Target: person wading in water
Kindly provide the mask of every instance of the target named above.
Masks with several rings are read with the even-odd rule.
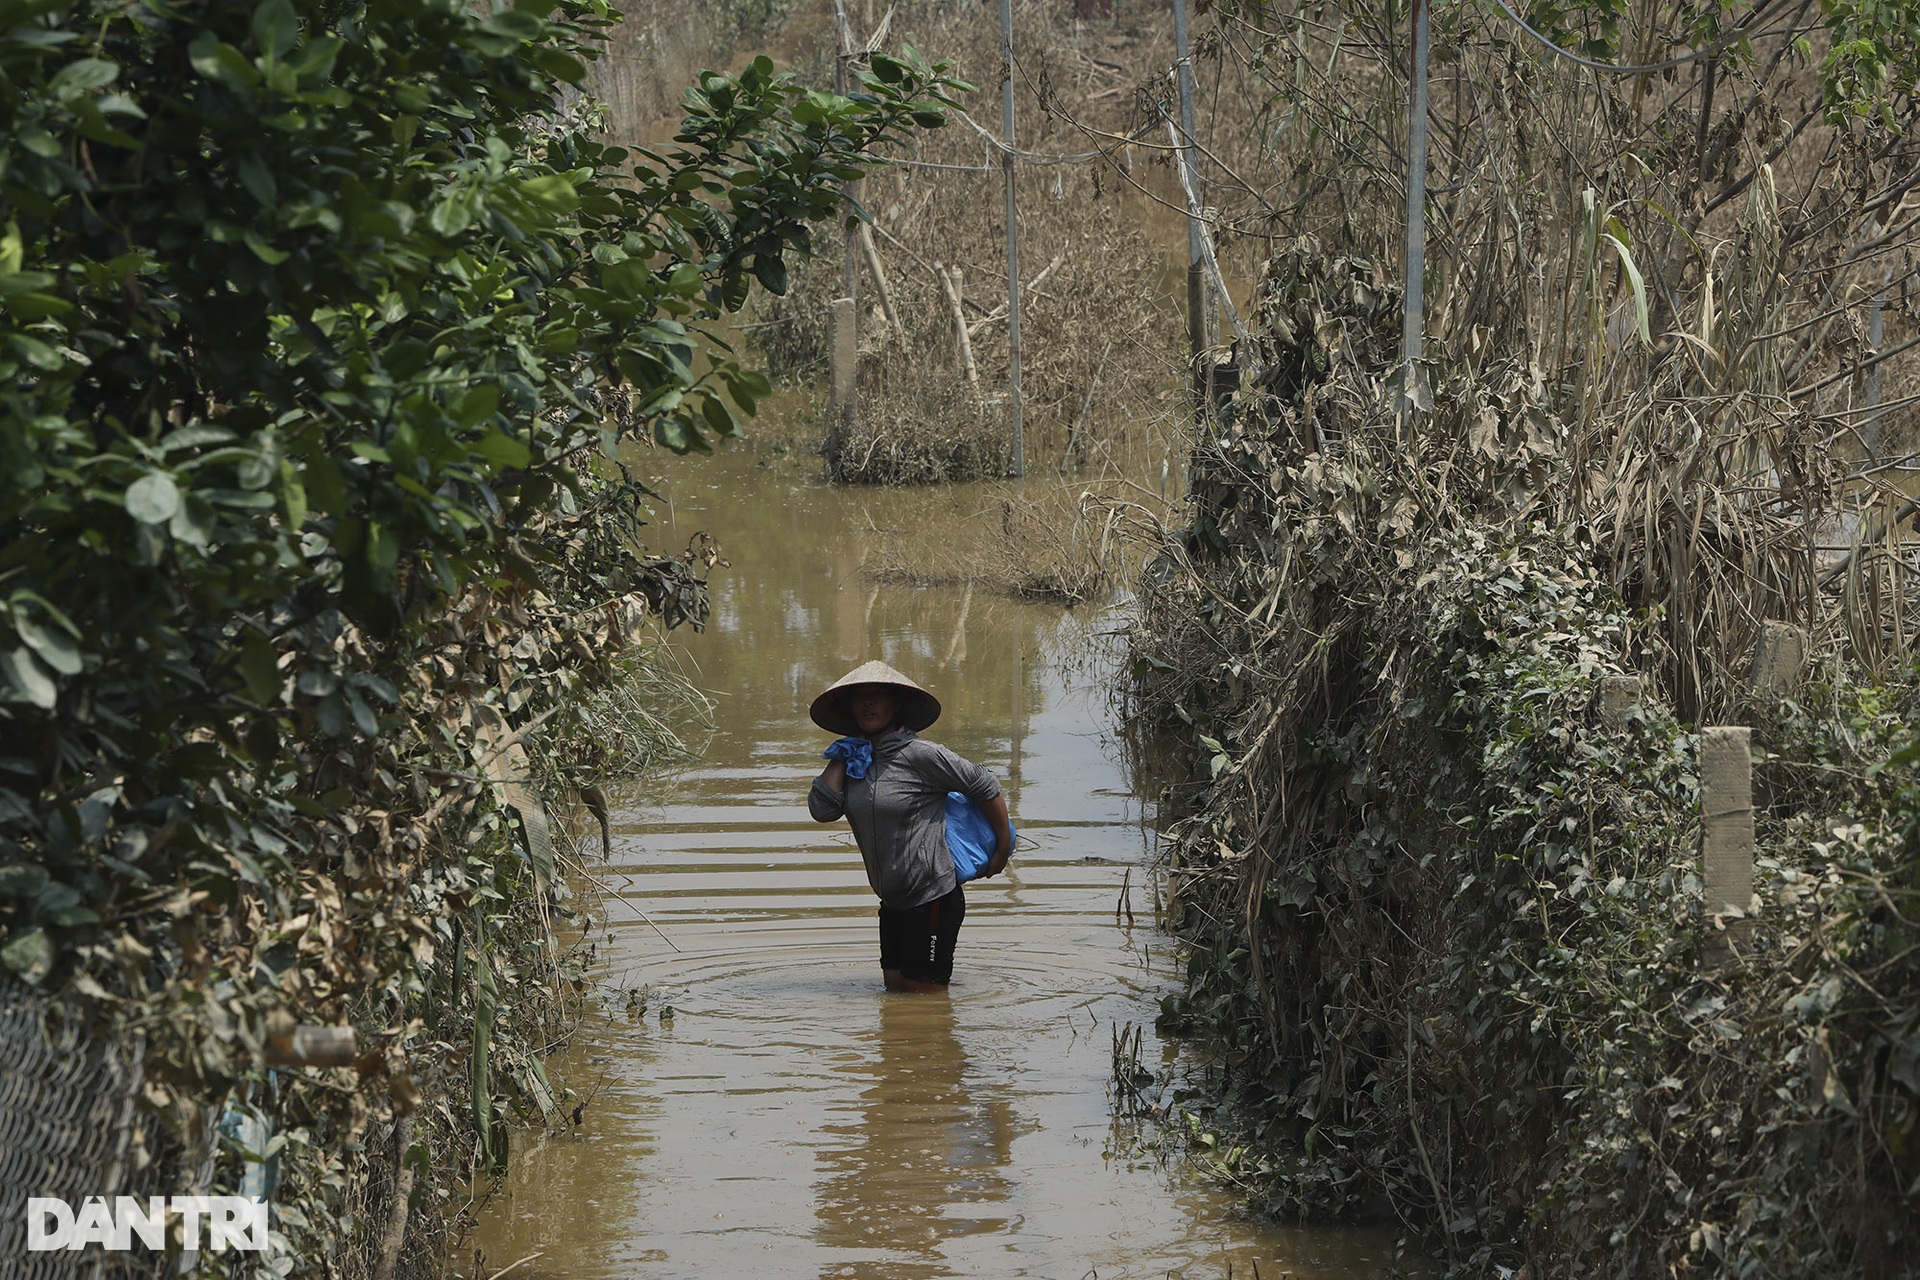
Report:
[[[947,842],[947,794],[956,791],[978,806],[993,829],[996,846],[980,878],[999,874],[1012,854],[1013,836],[1004,792],[991,772],[918,735],[942,713],[938,699],[885,662],[872,661],[854,669],[815,699],[809,708],[812,722],[842,738],[827,752],[829,763],[810,789],[808,804],[812,818],[825,824],[846,816],[860,851],[870,885],[880,899],[879,924],[883,978],[889,991],[944,992],[950,983],[958,932],[965,915],[965,898]]]

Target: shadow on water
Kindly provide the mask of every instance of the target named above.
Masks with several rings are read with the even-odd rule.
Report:
[[[733,566],[716,574],[711,627],[681,643],[690,674],[720,702],[699,763],[613,791],[613,854],[599,874],[648,912],[658,934],[625,901],[610,898],[592,936],[608,988],[646,994],[589,1023],[551,1065],[557,1078],[591,1100],[578,1132],[519,1140],[511,1173],[482,1216],[483,1275],[539,1252],[511,1274],[522,1280],[662,1280],[669,1277],[1016,1277],[1215,1280],[1228,1274],[1353,1279],[1385,1272],[1392,1238],[1380,1232],[1277,1228],[1235,1220],[1231,1195],[1133,1148],[1112,1117],[1107,1090],[1114,1032],[1150,1023],[1173,978],[1166,939],[1146,926],[1152,842],[1110,730],[1119,615],[1021,603],[979,590],[876,585],[862,566],[909,543],[931,553],[993,534],[997,505],[989,491],[837,492],[740,451],[673,467],[664,486],[673,504],[655,545],[670,547],[701,529],[719,538]],[[845,824],[812,824],[803,801],[827,740],[804,716],[810,698],[856,662],[880,656],[932,686],[946,710],[929,736],[992,768],[1006,785],[1023,844],[1007,876],[971,887],[951,997],[885,996],[880,988],[873,901]],[[1164,1072],[1176,1051],[1147,1032],[1147,1067]],[[1124,895],[1143,923],[1126,929],[1114,910]]]

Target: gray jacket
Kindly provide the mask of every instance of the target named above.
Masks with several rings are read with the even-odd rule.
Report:
[[[847,817],[862,855],[870,885],[886,907],[899,910],[920,906],[952,891],[957,882],[946,840],[945,809],[947,792],[956,790],[983,807],[1002,792],[993,774],[940,745],[919,739],[912,730],[894,729],[874,741],[873,762],[865,779],[847,779],[846,793],[837,793],[816,777],[808,798],[810,814],[819,823]]]

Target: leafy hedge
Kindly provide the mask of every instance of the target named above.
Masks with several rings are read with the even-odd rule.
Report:
[[[785,283],[787,263],[878,151],[942,121],[943,67],[876,54],[851,98],[802,91],[758,58],[739,75],[703,74],[672,144],[633,155],[603,142],[580,83],[613,11],[603,0],[476,6],[453,0],[278,0],[202,7],[16,0],[0,5],[0,669],[0,962],[22,981],[85,998],[150,1044],[150,1099],[190,1145],[230,1099],[260,1095],[263,1045],[294,1022],[358,1022],[362,1080],[389,1085],[397,1112],[470,1080],[472,1125],[495,1158],[498,1099],[551,1109],[536,1063],[502,1083],[481,1068],[496,1047],[482,1011],[561,977],[544,929],[555,870],[539,818],[506,774],[531,768],[587,786],[624,741],[580,741],[590,690],[617,687],[644,652],[646,628],[702,620],[707,547],[663,557],[640,546],[647,492],[620,459],[636,440],[684,452],[736,433],[768,387],[702,325]],[[317,1143],[311,1190],[367,1124],[366,1095],[320,1082],[280,1095],[277,1118]]]

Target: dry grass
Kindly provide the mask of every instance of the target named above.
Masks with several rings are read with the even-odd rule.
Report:
[[[950,388],[946,395],[930,394],[909,401],[898,397],[868,400],[857,414],[835,426],[825,452],[829,477],[837,482],[873,485],[907,485],[978,480],[1002,474],[1006,460],[1005,423],[956,388]]]
[[[609,133],[622,143],[654,141],[671,130],[662,128],[677,121],[682,97],[703,69],[727,65],[737,49],[765,45],[782,31],[796,7],[791,0],[627,0],[615,6],[623,19],[609,29],[605,55],[590,68],[590,89],[607,107]]]
[[[824,442],[831,476],[856,483],[913,483],[1001,472],[1009,435],[1004,190],[996,153],[966,120],[924,136],[919,153],[864,180],[857,197],[874,219],[873,240],[888,304],[858,246],[860,315],[859,409]],[[1169,184],[1149,152],[1120,150],[1111,157],[1070,164],[1022,163],[1018,177],[1022,311],[1022,370],[1027,469],[1090,468],[1139,453],[1147,424],[1161,419],[1181,380],[1182,326],[1168,286],[1178,230],[1159,207],[1135,192],[1125,167],[1156,193]],[[1055,10],[1023,6],[1017,20],[1017,134],[1022,150],[1041,157],[1095,151],[1098,144],[1063,122],[1063,109],[1119,132],[1129,127],[1137,84],[1154,80],[1170,62],[1170,41],[1159,15],[1075,24]],[[760,302],[752,334],[777,374],[796,381],[825,378],[828,302],[845,292],[844,244],[828,229],[788,297]],[[981,87],[966,107],[981,127],[998,135],[1000,49],[998,27],[978,10],[926,4],[896,7],[889,40],[956,63],[956,73]],[[969,379],[943,274],[956,268],[975,369]]]
[[[1149,495],[1127,492],[1131,487],[1118,481],[1088,485],[1038,479],[1018,487],[1001,485],[982,487],[978,536],[933,547],[902,542],[884,546],[867,566],[865,575],[876,581],[917,586],[966,586],[1009,597],[1072,606],[1107,599],[1124,579],[1126,560],[1140,542],[1138,526],[1142,518],[1152,522],[1155,505]]]

